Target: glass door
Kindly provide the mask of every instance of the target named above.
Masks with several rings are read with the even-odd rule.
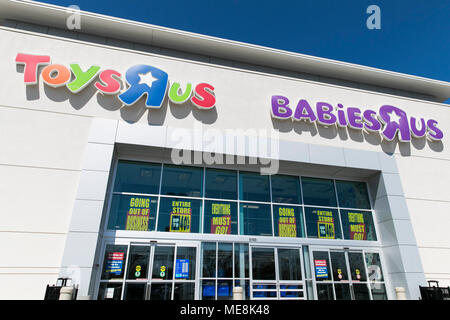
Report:
[[[198,247],[198,243],[193,243],[189,244],[184,241],[173,244],[157,244],[153,246],[152,265],[152,273],[151,278],[148,284],[146,298],[152,300],[190,300],[199,299],[196,295],[197,282],[197,260],[199,252]]]
[[[302,255],[301,248],[296,248],[288,247],[284,248],[280,247],[264,247],[252,246],[251,251],[251,299],[305,299],[305,295],[303,277]]]
[[[366,263],[364,259],[364,255],[363,251],[353,250],[312,249],[311,263],[315,276],[315,298],[319,300],[368,300],[372,299],[371,288],[368,277]]]
[[[98,299],[142,300],[146,299],[157,300],[191,300],[198,299],[197,293],[198,271],[197,261],[199,253],[199,242],[170,242],[160,243],[159,241],[154,243],[132,242],[127,245],[107,245],[105,249],[105,256],[103,264],[102,278],[99,288]]]

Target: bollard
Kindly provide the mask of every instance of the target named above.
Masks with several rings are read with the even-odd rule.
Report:
[[[396,287],[395,290],[397,298],[397,300],[407,300],[406,295],[406,291],[404,287]]]
[[[243,298],[243,288],[241,287],[234,287],[233,290],[233,300],[242,300]]]
[[[71,287],[67,286],[61,288],[60,293],[59,300],[72,300],[73,294],[73,292],[74,288],[70,286]]]

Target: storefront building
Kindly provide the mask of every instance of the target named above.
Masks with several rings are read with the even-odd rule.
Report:
[[[46,285],[55,283],[58,277],[70,277],[79,287],[79,297],[94,299],[231,300],[235,286],[243,289],[243,299],[377,300],[396,299],[399,288],[404,288],[407,299],[420,299],[419,287],[429,280],[439,280],[441,285],[450,285],[450,217],[450,197],[446,188],[450,181],[450,154],[446,136],[450,131],[450,110],[444,102],[450,95],[449,83],[219,39],[85,12],[77,13],[81,28],[67,30],[67,22],[75,13],[60,7],[21,1],[2,1],[0,5],[2,54],[0,99],[1,157],[1,220],[0,299],[43,299]]]

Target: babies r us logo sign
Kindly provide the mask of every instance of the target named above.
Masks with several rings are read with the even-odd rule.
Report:
[[[19,53],[15,58],[16,64],[25,64],[24,75],[24,84],[29,85],[37,84],[40,77],[45,84],[54,88],[65,86],[72,94],[77,94],[98,78],[94,85],[100,93],[110,95],[117,95],[118,99],[125,105],[132,105],[142,97],[146,95],[145,102],[147,108],[160,108],[167,93],[170,101],[176,104],[181,104],[189,100],[197,107],[202,110],[209,110],[215,106],[216,100],[213,86],[205,82],[199,83],[194,87],[191,83],[187,83],[183,91],[179,82],[173,82],[169,85],[168,73],[158,68],[144,64],[135,65],[127,69],[124,75],[114,69],[103,69],[97,65],[93,65],[84,72],[78,64],[71,64],[67,67],[61,64],[51,64],[51,58],[47,55],[36,55]],[[39,76],[38,70],[40,66],[45,66]]]

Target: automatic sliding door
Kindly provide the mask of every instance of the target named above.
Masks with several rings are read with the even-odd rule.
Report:
[[[312,263],[315,271],[316,295],[318,300],[370,300],[371,296],[369,286],[363,252],[359,251],[329,250],[313,250],[313,259]]]
[[[252,247],[251,253],[252,275],[252,299],[275,299],[278,297],[277,292],[276,271],[275,262],[275,249],[273,248]]]
[[[251,252],[251,260],[252,280],[251,278],[252,296],[253,299],[304,299],[304,288],[302,264],[301,248],[286,248],[252,247]]]
[[[195,296],[196,282],[196,268],[197,250],[196,246],[163,245],[157,244],[154,248],[152,263],[152,275],[149,287],[150,292],[147,297],[152,300],[194,300]]]

